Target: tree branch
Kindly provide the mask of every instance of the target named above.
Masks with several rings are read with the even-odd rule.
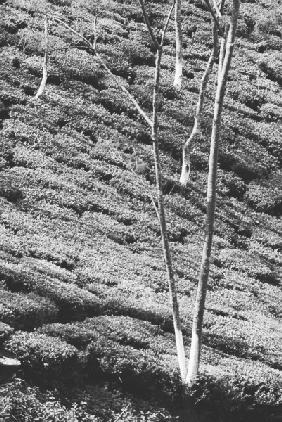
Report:
[[[212,16],[216,26],[218,30],[219,31],[220,31],[220,27],[218,18],[216,12],[211,5],[209,1],[210,0],[204,0],[205,3],[208,9]]]
[[[221,18],[222,13],[221,12],[221,1],[219,5],[218,5],[216,0],[213,0],[213,7],[216,13],[216,15],[218,19]]]
[[[143,118],[150,127],[152,126],[152,122],[151,120],[135,99],[125,87],[120,85],[120,81],[118,79],[112,72],[101,57],[94,48],[90,41],[81,34],[75,30],[66,23],[60,18],[56,16],[51,17],[56,21],[63,25],[64,27],[83,40],[87,46],[96,57],[101,65],[110,75],[118,87],[122,88],[121,89],[127,96],[133,104],[138,112]]]
[[[190,136],[183,146],[182,170],[180,179],[180,183],[184,186],[186,186],[189,180],[190,174],[190,155],[195,141],[197,136],[201,134],[201,121],[206,89],[208,84],[210,74],[213,68],[218,48],[218,35],[215,23],[214,21],[213,32],[213,48],[211,52],[205,71],[202,77],[197,105],[193,128]]]
[[[93,21],[93,41],[92,46],[95,52],[96,52],[97,36],[97,17],[95,14]]]
[[[144,3],[144,0],[139,0],[140,5],[142,9],[143,16],[151,38],[154,45],[156,49],[158,49],[160,48],[160,44],[158,42],[156,37],[155,36],[146,11]]]
[[[162,31],[161,45],[163,48],[163,45],[166,33],[171,16],[173,10],[176,2],[176,0],[173,0],[173,2],[170,9],[166,20]]]

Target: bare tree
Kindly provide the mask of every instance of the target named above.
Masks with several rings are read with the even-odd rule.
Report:
[[[209,162],[209,170],[207,188],[207,212],[205,228],[205,238],[202,255],[201,267],[194,310],[192,329],[192,337],[186,384],[192,385],[198,374],[201,350],[204,309],[209,274],[211,251],[214,229],[214,225],[216,201],[216,190],[217,168],[219,145],[219,138],[220,132],[222,111],[227,79],[233,53],[234,43],[240,4],[240,0],[233,0],[233,6],[226,34],[225,42],[221,43],[220,59],[218,68],[217,85],[214,107],[214,114],[212,127],[210,151]],[[216,15],[213,19],[217,20]]]
[[[45,89],[47,81],[48,75],[48,18],[47,13],[44,18],[44,55],[42,67],[43,70],[41,83],[35,96],[36,99],[40,97],[43,93]]]
[[[175,35],[176,47],[175,54],[176,52],[175,71],[175,75],[173,85],[177,90],[180,90],[182,85],[183,67],[183,49],[182,34],[181,11],[181,0],[176,0],[175,7]]]
[[[84,41],[87,46],[97,59],[106,72],[109,73],[117,85],[124,93],[134,106],[138,112],[150,127],[154,156],[158,206],[156,210],[161,231],[162,246],[171,301],[177,354],[181,377],[184,382],[187,371],[185,360],[185,353],[177,295],[177,288],[172,266],[172,261],[167,231],[165,210],[163,197],[162,178],[162,174],[159,147],[158,126],[158,102],[160,78],[161,62],[162,57],[164,40],[167,29],[175,4],[175,0],[173,1],[167,16],[162,32],[160,42],[157,38],[150,23],[143,0],[138,0],[142,9],[143,15],[156,53],[153,96],[152,101],[153,111],[151,120],[125,86],[121,85],[119,79],[113,74],[96,49],[96,44],[94,45],[80,33],[68,25],[61,17],[53,16],[54,20],[62,25]],[[93,26],[94,36],[96,30]]]
[[[221,13],[224,0],[210,4],[209,0],[205,0],[215,23],[213,28],[214,44],[201,85],[194,126],[187,149],[191,148],[194,138],[193,132],[197,134],[201,126],[201,117],[205,91],[218,48],[218,34],[222,37],[220,50],[217,83],[211,140],[207,194],[207,204],[206,233],[203,250],[201,268],[194,310],[189,364],[187,369],[177,294],[177,287],[172,266],[171,252],[167,232],[165,210],[162,183],[162,174],[159,145],[158,102],[160,80],[161,62],[165,35],[176,0],[174,0],[167,16],[160,39],[155,35],[145,8],[144,0],[139,0],[147,27],[156,53],[153,96],[152,101],[153,110],[151,119],[125,86],[120,83],[120,79],[113,74],[96,49],[96,43],[92,43],[80,33],[72,28],[59,17],[53,15],[54,19],[82,39],[107,73],[109,73],[117,85],[132,103],[150,128],[154,154],[158,207],[155,207],[161,230],[162,246],[172,307],[172,312],[178,362],[183,383],[192,385],[198,375],[202,338],[202,331],[204,308],[209,273],[210,259],[214,227],[217,163],[222,109],[228,73],[232,57],[240,0],[233,0],[233,6],[232,13],[224,31],[221,31]],[[96,30],[94,25],[93,29],[95,37]]]

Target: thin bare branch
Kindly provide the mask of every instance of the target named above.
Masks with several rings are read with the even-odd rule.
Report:
[[[162,32],[161,45],[163,48],[163,45],[166,33],[171,16],[173,10],[176,2],[176,0],[173,0],[173,2],[167,16]]]
[[[211,5],[209,1],[210,0],[204,0],[205,3],[208,9],[212,16],[218,30],[220,31],[220,27],[219,22],[217,15],[215,11]]]
[[[156,37],[155,36],[151,25],[147,14],[144,2],[144,0],[139,0],[140,5],[142,9],[144,19],[149,32],[151,38],[154,45],[156,49],[159,49],[160,46],[158,42]]]
[[[220,46],[219,57],[218,70],[218,74],[221,74],[222,70],[223,63],[225,55],[226,46],[226,42],[227,34],[223,34],[225,35],[222,37],[221,36]]]
[[[119,79],[114,75],[110,69],[106,64],[102,58],[93,47],[93,46],[90,41],[81,34],[72,28],[60,18],[56,16],[51,17],[56,21],[63,25],[65,28],[69,30],[74,34],[79,37],[85,42],[86,46],[90,49],[106,72],[110,75],[116,84],[126,95],[130,100],[131,102],[135,107],[138,112],[143,118],[150,127],[152,126],[152,122],[150,118],[148,117],[146,113],[140,106],[136,100],[125,87],[121,85]]]
[[[92,46],[95,52],[96,52],[97,36],[97,17],[95,14],[93,21],[93,41]]]
[[[180,179],[180,183],[184,186],[186,186],[189,180],[190,174],[190,158],[191,152],[197,137],[201,135],[201,123],[203,107],[205,98],[205,94],[207,87],[209,79],[210,74],[213,68],[218,48],[218,35],[216,27],[214,22],[213,33],[213,48],[211,52],[205,71],[202,77],[196,111],[193,128],[189,138],[185,143],[183,147],[182,170]]]

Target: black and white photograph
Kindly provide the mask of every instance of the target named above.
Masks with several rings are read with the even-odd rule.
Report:
[[[282,36],[282,0],[0,0],[0,422],[282,422]]]

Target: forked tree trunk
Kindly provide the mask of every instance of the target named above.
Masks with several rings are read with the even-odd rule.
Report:
[[[173,1],[165,23],[163,28],[161,42],[159,43],[154,34],[145,9],[144,0],[139,0],[147,27],[156,51],[153,98],[152,103],[153,112],[152,116],[151,133],[154,155],[155,171],[158,203],[158,211],[157,213],[160,226],[162,242],[163,255],[165,263],[170,295],[170,299],[172,308],[173,323],[175,335],[176,346],[178,362],[182,380],[185,383],[186,371],[185,352],[179,310],[177,294],[177,287],[173,272],[170,248],[167,232],[165,210],[163,197],[161,165],[160,160],[158,133],[158,106],[159,84],[163,46],[165,35],[172,11],[175,5],[176,0]]]
[[[48,75],[48,19],[47,15],[45,15],[44,24],[44,36],[45,38],[44,43],[45,43],[44,47],[44,51],[43,66],[42,64],[43,71],[41,83],[39,88],[35,96],[36,99],[40,97],[43,93],[45,89],[47,81]]]
[[[181,0],[176,0],[175,7],[175,28],[176,44],[176,48],[175,75],[173,85],[177,90],[181,90],[182,83],[183,67],[183,56],[182,35],[181,12]]]
[[[191,151],[195,142],[197,139],[197,137],[201,135],[201,124],[205,95],[210,75],[212,71],[216,56],[218,47],[218,38],[217,29],[214,24],[213,33],[213,48],[210,55],[207,65],[206,69],[202,77],[199,95],[194,122],[194,125],[190,136],[183,146],[182,153],[182,169],[180,179],[180,185],[186,186],[189,180],[190,174],[190,159]]]
[[[222,109],[228,73],[230,66],[232,56],[240,4],[240,0],[233,0],[233,9],[226,41],[225,52],[222,64],[222,68],[218,70],[218,83],[216,93],[214,109],[214,115],[212,128],[210,154],[209,159],[209,168],[207,192],[207,206],[206,229],[199,280],[196,297],[192,328],[192,339],[191,344],[187,378],[186,383],[191,386],[194,382],[198,374],[202,339],[202,332],[204,309],[210,265],[210,260],[212,243],[214,228],[214,223],[216,200],[216,187],[217,167],[219,144],[219,136],[220,130]],[[224,43],[222,43],[222,50],[224,47]]]

